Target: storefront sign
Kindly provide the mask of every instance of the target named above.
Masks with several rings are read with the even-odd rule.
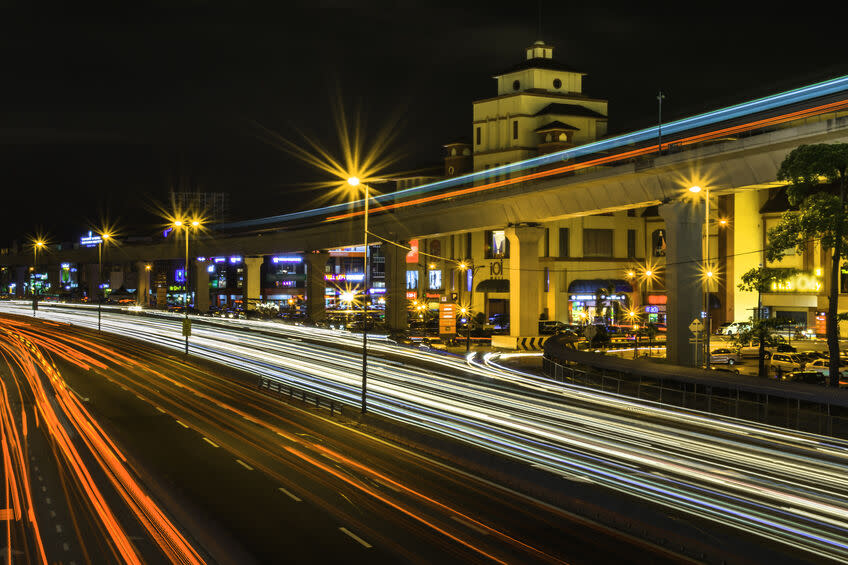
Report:
[[[439,306],[439,334],[456,334],[456,305],[452,303],[441,303]]]
[[[409,241],[410,246],[410,250],[406,256],[406,263],[417,263],[419,259],[419,241],[416,239]]]
[[[826,314],[823,312],[817,312],[815,319],[815,331],[817,335],[826,335]]]
[[[497,261],[490,264],[490,277],[497,277],[502,276],[503,272],[503,261]]]
[[[276,264],[281,263],[300,263],[303,261],[302,257],[296,256],[276,256],[271,258],[272,263]]]
[[[406,298],[410,300],[414,300],[417,299],[417,292],[415,291],[407,291],[406,294]]]
[[[660,295],[648,295],[647,300],[648,304],[655,305],[663,305],[667,304],[667,295],[664,294]]]
[[[364,273],[341,273],[339,274],[326,274],[324,277],[325,281],[340,281],[359,282],[363,282],[365,277]]]
[[[102,238],[98,235],[93,235],[92,231],[89,231],[87,236],[82,236],[80,239],[80,245],[86,247],[93,247],[98,245],[102,243]]]
[[[819,292],[822,288],[822,283],[820,279],[812,274],[806,273],[800,273],[792,277],[779,281],[775,281],[771,283],[770,292]]]

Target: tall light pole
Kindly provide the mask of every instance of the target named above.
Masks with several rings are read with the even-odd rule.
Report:
[[[467,311],[469,315],[467,322],[468,330],[468,334],[466,342],[466,353],[468,353],[470,349],[470,332],[471,320],[470,316],[473,303],[474,281],[474,277],[477,271],[485,266],[481,265],[476,266],[468,264],[466,261],[461,261],[458,265],[459,269],[464,273],[470,272],[470,285],[471,289],[466,291],[469,293]],[[469,283],[466,279],[461,286],[465,286]]]
[[[470,315],[471,311],[470,308],[464,306],[459,309],[460,314],[466,319],[466,355],[470,354],[470,338],[471,324]]]
[[[103,232],[99,234],[100,238],[97,245],[98,245],[98,290],[103,290],[102,273],[102,246],[104,242],[109,240],[111,234]],[[102,304],[104,296],[98,292],[98,331],[102,330],[101,329]]]
[[[189,338],[191,334],[191,324],[188,315],[188,284],[189,280],[188,267],[190,228],[198,228],[200,224],[199,220],[184,221],[178,218],[174,221],[173,226],[178,229],[183,228],[185,239],[184,284],[184,315],[183,328],[182,332],[185,338],[185,354],[188,355],[189,351]]]
[[[362,364],[361,414],[365,414],[367,410],[366,390],[367,386],[367,334],[368,312],[370,258],[368,244],[369,195],[369,186],[365,183],[361,183],[358,177],[352,176],[347,179],[348,184],[352,187],[363,186],[364,190],[364,222],[363,226],[364,254],[364,286],[363,321]]]
[[[709,369],[711,364],[710,347],[711,323],[711,318],[709,306],[709,293],[710,283],[714,275],[713,271],[709,266],[709,216],[710,212],[709,189],[708,187],[704,190],[705,208],[705,215],[704,230],[702,244],[702,251],[704,266],[703,273],[704,295],[704,312],[706,316],[704,347],[704,360],[706,368]],[[689,191],[696,194],[702,191],[700,186],[690,186]]]
[[[33,253],[34,255],[31,282],[31,289],[33,304],[32,302],[33,316],[35,317],[37,309],[37,302],[38,298],[35,289],[35,282],[37,274],[37,266],[38,250],[44,247],[45,243],[42,239],[33,240]]]

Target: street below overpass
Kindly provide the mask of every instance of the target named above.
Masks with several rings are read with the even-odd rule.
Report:
[[[177,508],[175,517],[208,552],[244,551],[263,562],[290,550],[301,560],[323,561],[365,550],[373,561],[545,561],[592,562],[627,559],[637,550],[653,561],[670,551],[695,560],[762,561],[845,560],[846,493],[842,483],[848,457],[848,445],[837,440],[657,406],[559,384],[478,361],[470,365],[460,358],[401,348],[384,341],[372,340],[369,399],[374,418],[354,419],[359,393],[358,335],[252,322],[195,323],[189,360],[181,354],[180,319],[105,312],[101,335],[66,325],[97,326],[93,309],[41,308],[36,315],[60,324],[35,324],[19,315],[4,319],[4,326],[37,339],[65,344],[46,348],[66,379],[115,441],[138,459],[137,467],[167,508]],[[254,388],[258,377],[345,405],[345,417],[339,418],[264,394]],[[426,437],[424,450],[403,449],[373,437],[394,424]],[[99,357],[105,366],[83,370],[67,349]],[[620,536],[599,525],[602,507],[620,517]],[[568,508],[579,498],[598,521],[573,519]],[[31,316],[24,304],[3,303],[3,311]],[[212,361],[231,369],[194,365]],[[687,547],[670,547],[682,540],[695,540]],[[125,337],[149,341],[147,347]]]

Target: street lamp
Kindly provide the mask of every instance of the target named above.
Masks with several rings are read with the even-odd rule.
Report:
[[[31,292],[34,298],[36,294],[35,289],[35,278],[37,274],[37,261],[38,251],[45,246],[45,242],[40,239],[32,241],[34,258],[33,263],[33,281],[31,285]]]
[[[183,334],[185,338],[185,354],[188,355],[189,351],[189,340],[191,324],[188,315],[188,283],[189,279],[188,270],[189,242],[191,228],[199,228],[201,224],[199,220],[184,221],[178,218],[173,223],[174,228],[182,228],[185,236],[185,251],[184,274],[184,311]]]
[[[110,233],[106,232],[102,232],[98,234],[100,238],[98,242],[98,284],[99,290],[103,291],[102,272],[102,245],[112,237]],[[97,296],[98,300],[98,331],[102,330],[101,329],[102,305],[104,296],[99,292]]]
[[[470,353],[470,338],[471,324],[470,315],[471,311],[469,307],[463,306],[459,309],[460,314],[466,319],[466,354]]]
[[[364,220],[363,229],[364,251],[364,290],[365,296],[363,306],[363,331],[362,354],[362,379],[361,402],[361,413],[365,415],[367,408],[366,392],[367,382],[367,335],[368,313],[369,283],[370,258],[368,244],[369,195],[369,186],[365,183],[360,183],[360,179],[356,176],[352,176],[347,179],[348,186],[355,188],[361,185],[364,190]]]

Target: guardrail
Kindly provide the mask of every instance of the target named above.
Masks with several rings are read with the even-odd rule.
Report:
[[[785,383],[740,375],[719,375],[712,371],[678,366],[645,360],[629,360],[573,350],[551,341],[546,344],[543,360],[543,372],[549,377],[560,382],[566,382],[649,401],[694,410],[753,421],[775,426],[848,439],[848,391],[798,383]]]

